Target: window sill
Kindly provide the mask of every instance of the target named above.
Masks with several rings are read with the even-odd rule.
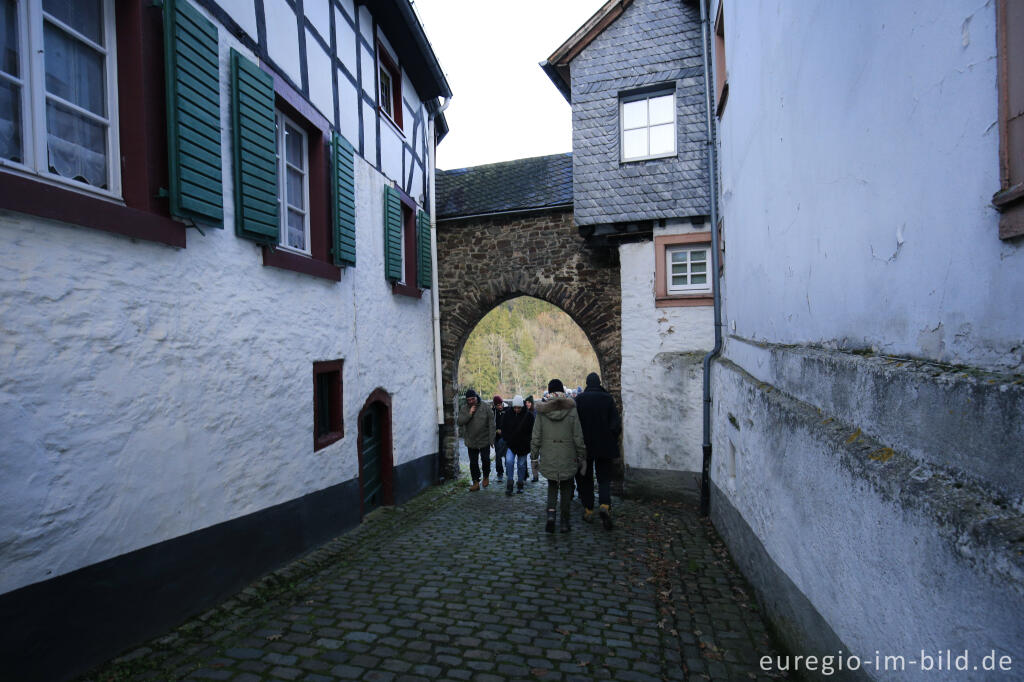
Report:
[[[669,159],[676,158],[678,155],[677,151],[672,151],[674,152],[650,156],[630,158],[628,159],[620,159],[620,165],[630,164],[654,160]]]
[[[417,299],[421,297],[422,292],[418,287],[398,282],[393,282],[392,287],[392,294],[401,295]]]
[[[0,173],[0,208],[48,219],[182,248],[186,247],[186,226],[166,216],[130,207],[114,201],[86,195],[80,192],[8,173]]]
[[[333,281],[341,281],[341,269],[332,264],[279,249],[263,246],[263,265],[305,274]]]
[[[315,438],[314,451],[315,452],[324,448],[342,439],[344,435],[343,431],[337,431],[328,433]]]
[[[657,297],[655,299],[655,308],[670,307],[698,307],[713,306],[714,303],[713,294],[685,294]]]

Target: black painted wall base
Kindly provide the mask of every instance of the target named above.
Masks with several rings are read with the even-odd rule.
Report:
[[[134,645],[155,637],[239,591],[252,581],[360,523],[359,481],[352,480],[254,513],[110,559],[0,596],[0,678],[21,682],[63,680],[79,674]],[[394,467],[394,493],[398,505],[408,501],[435,481],[438,457],[434,453]]]

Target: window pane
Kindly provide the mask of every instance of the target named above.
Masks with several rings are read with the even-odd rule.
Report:
[[[293,165],[305,170],[303,142],[303,134],[291,125],[285,124],[285,131],[286,160]]]
[[[18,38],[17,13],[14,0],[0,0],[0,70],[15,76],[19,76],[18,59]]]
[[[694,263],[691,267],[691,272],[696,273],[706,273],[706,263]]]
[[[45,56],[46,88],[48,92],[101,116],[105,116],[104,56],[47,22],[44,26],[44,48]]]
[[[683,263],[674,263],[672,266],[672,274],[686,274],[688,270],[687,264]]]
[[[287,238],[286,245],[292,248],[302,250],[306,250],[305,237],[304,216],[289,209],[287,219]]]
[[[299,209],[305,209],[305,199],[303,189],[303,175],[291,168],[287,168],[287,200],[288,204]]]
[[[650,128],[650,155],[667,154],[675,151],[674,140],[675,127],[672,123],[667,125],[661,125]]]
[[[647,156],[647,130],[643,128],[637,130],[627,131],[623,132],[623,158],[632,158]]]
[[[691,283],[696,284],[702,284],[706,283],[706,275],[691,275]]]
[[[44,11],[52,15],[59,20],[102,46],[102,20],[103,14],[100,0],[44,0],[43,5]]]
[[[681,262],[685,263],[687,261],[688,251],[680,251],[679,250],[671,252],[672,260],[674,262]]]
[[[392,87],[390,73],[384,67],[380,67],[380,105],[383,110],[390,115],[392,114]]]
[[[21,121],[20,88],[0,80],[0,157],[18,162],[23,162]]]
[[[686,275],[672,275],[672,286],[685,286],[687,283],[687,279]]]
[[[696,250],[690,252],[691,256],[690,255],[691,261],[706,261],[706,250]]]
[[[673,113],[674,99],[674,95],[666,95],[649,99],[650,125],[654,125],[668,123],[672,123],[674,119]]]
[[[47,147],[49,171],[63,177],[72,178],[99,187],[107,187],[106,126],[92,121],[64,107],[47,101]]]
[[[647,122],[646,100],[641,100],[624,103],[622,108],[623,124],[624,129],[634,128],[646,126]]]

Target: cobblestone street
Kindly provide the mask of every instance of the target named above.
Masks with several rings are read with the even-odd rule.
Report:
[[[503,486],[494,482],[481,492],[468,492],[465,479],[429,489],[404,507],[375,510],[362,525],[255,584],[222,605],[91,673],[86,680],[462,680],[586,680],[768,679],[757,667],[761,655],[776,655],[750,591],[711,526],[689,506],[668,503],[613,500],[614,530],[581,522],[581,506],[574,502],[571,533],[544,533],[544,480],[527,484],[525,494],[506,497]]]

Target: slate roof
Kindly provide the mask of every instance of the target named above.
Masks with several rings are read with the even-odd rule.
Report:
[[[550,208],[571,205],[573,200],[572,153],[528,158],[445,171],[436,171],[437,218],[441,219]]]

